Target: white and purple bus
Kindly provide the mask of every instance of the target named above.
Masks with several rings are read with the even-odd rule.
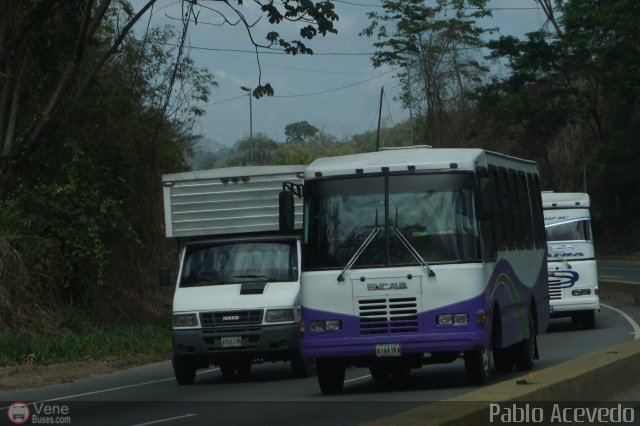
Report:
[[[473,384],[484,384],[490,379],[492,358],[496,371],[530,370],[537,355],[536,335],[546,330],[549,318],[546,243],[538,173],[536,163],[479,149],[433,149],[429,147],[412,147],[314,160],[305,170],[301,292],[302,326],[302,349],[304,356],[316,359],[317,375],[322,394],[342,393],[346,367],[367,367],[375,380],[395,379],[408,376],[411,370],[429,364],[450,362],[463,357],[468,380]],[[282,216],[288,215],[282,202]]]

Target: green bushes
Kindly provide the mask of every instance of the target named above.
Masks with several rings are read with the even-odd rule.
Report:
[[[167,320],[153,320],[145,323],[141,322],[104,328],[92,327],[87,327],[81,332],[66,332],[56,335],[38,335],[24,332],[18,333],[0,332],[0,365],[13,365],[31,363],[42,365],[64,362],[98,360],[114,356],[125,358],[134,355],[148,355],[162,359],[168,359],[171,351],[170,332],[170,326]]]

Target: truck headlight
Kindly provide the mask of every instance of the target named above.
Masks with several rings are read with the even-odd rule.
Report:
[[[197,315],[194,313],[189,314],[174,314],[172,320],[172,325],[175,329],[175,327],[194,327],[198,325]]]
[[[293,309],[273,309],[267,310],[266,315],[265,322],[284,322],[293,321],[294,315]]]

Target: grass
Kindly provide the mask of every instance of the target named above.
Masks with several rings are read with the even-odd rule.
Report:
[[[127,357],[141,355],[163,357],[167,357],[171,350],[170,328],[167,321],[155,321],[102,328],[86,328],[81,331],[64,333],[59,335],[40,335],[28,333],[12,333],[5,330],[0,331],[0,365],[38,364],[43,365],[67,362],[88,361],[98,360],[113,357]]]

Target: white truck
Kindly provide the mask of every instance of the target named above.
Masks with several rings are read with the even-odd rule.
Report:
[[[590,218],[590,199],[587,193],[568,193],[542,192],[545,226],[547,235],[550,308],[552,317],[571,317],[573,322],[580,325],[585,329],[595,329],[596,319],[595,313],[600,309],[597,268]]]
[[[301,214],[288,220],[293,223],[293,231],[286,234],[280,233],[279,196],[285,182],[290,185],[302,182],[304,166],[253,166],[228,168],[163,175],[163,185],[166,237],[178,239],[181,248],[180,261],[173,301],[172,331],[173,367],[177,382],[182,385],[194,383],[196,369],[217,365],[224,376],[249,374],[253,363],[290,360],[295,377],[307,377],[310,362],[300,356],[300,244]],[[160,268],[160,284],[170,285],[169,268]]]

